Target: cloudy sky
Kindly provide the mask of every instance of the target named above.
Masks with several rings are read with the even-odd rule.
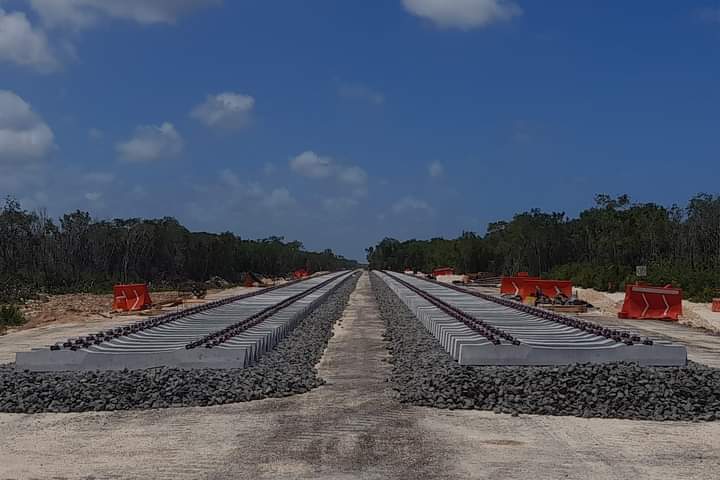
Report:
[[[194,230],[231,231],[248,238],[281,235],[315,249],[331,248],[352,258],[362,258],[364,248],[389,235],[398,238],[453,236],[464,230],[484,231],[487,223],[533,207],[575,213],[591,205],[594,193],[629,193],[635,200],[682,204],[694,193],[720,191],[720,1],[462,0],[261,0],[0,0],[0,194],[16,196],[27,209],[45,208],[54,216],[73,209],[89,210],[95,218],[174,216]]]

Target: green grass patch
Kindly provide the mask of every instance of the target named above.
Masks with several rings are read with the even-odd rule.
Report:
[[[8,327],[19,326],[23,325],[27,321],[19,307],[14,305],[2,305],[0,308],[0,334],[6,331]]]

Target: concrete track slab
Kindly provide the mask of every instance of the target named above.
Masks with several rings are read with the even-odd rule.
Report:
[[[489,299],[476,297],[461,289],[453,289],[441,284],[402,274],[384,272],[378,274],[452,357],[462,365],[498,365],[531,366],[564,365],[576,363],[598,363],[633,362],[645,366],[684,366],[687,361],[687,352],[684,346],[662,340],[650,345],[644,345],[638,341],[629,345],[542,317],[535,312],[525,312],[509,306],[499,304]],[[511,335],[520,342],[516,346],[500,336],[498,345],[483,341],[482,336],[461,322],[456,315],[443,311],[412,289],[427,293],[442,302]]]
[[[280,341],[295,325],[305,312],[350,276],[351,272],[340,272],[311,278],[254,296],[235,300],[203,311],[192,313],[160,325],[84,347],[74,351],[68,348],[53,351],[49,348],[33,349],[29,352],[18,352],[16,356],[16,369],[36,371],[59,371],[145,369],[166,366],[178,368],[242,368],[256,361],[259,356]],[[259,324],[229,339],[245,343],[235,347],[230,341],[213,348],[205,348],[201,345],[189,349],[185,346],[214,332],[218,332],[284,301],[290,300],[297,295],[307,295],[288,305]]]
[[[64,323],[50,323],[34,328],[18,329],[0,337],[0,363],[14,362],[16,353],[53,344],[71,337],[85,335],[89,332],[94,332],[147,319],[147,316],[139,315],[129,315],[115,316],[111,318],[105,318],[98,315],[93,315],[83,321]],[[166,312],[174,312],[209,302],[254,292],[261,289],[254,287],[235,287],[218,292],[209,294],[204,300],[167,309]]]
[[[686,347],[689,360],[720,369],[720,335],[701,329],[692,327],[676,322],[667,321],[622,319],[597,312],[589,312],[591,313],[574,315],[578,318],[583,319],[609,327],[625,328],[652,337],[665,339]],[[497,296],[499,291],[495,288],[480,287],[471,287],[467,289]]]

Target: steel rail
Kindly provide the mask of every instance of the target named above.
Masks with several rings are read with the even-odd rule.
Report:
[[[492,344],[499,345],[503,342],[499,339],[505,340],[514,345],[519,345],[522,343],[518,339],[498,328],[488,324],[482,320],[475,317],[425,291],[394,275],[389,274],[394,280],[418,295],[447,314],[464,324],[472,330],[488,339]]]
[[[467,294],[489,301],[560,324],[578,329],[593,335],[600,336],[629,345],[636,343],[641,343],[644,345],[653,345],[653,340],[647,338],[643,338],[638,334],[605,327],[592,322],[570,317],[529,305],[526,305],[519,302],[479,292],[472,291],[453,284],[448,284],[429,279],[421,279],[430,283],[448,288],[462,293]]]
[[[589,322],[560,315],[534,307],[480,293],[466,290],[457,286],[428,280],[405,274],[386,271],[378,274],[383,280],[451,356],[462,365],[513,365],[517,366],[562,365],[581,363],[631,362],[649,366],[681,366],[687,363],[687,353],[684,347],[662,339],[654,340],[642,339],[637,334],[623,329],[604,328]]]
[[[66,341],[50,346],[51,350],[69,349],[74,351],[111,341],[119,338],[128,336],[177,321],[195,314],[220,307],[238,301],[262,295],[297,284],[310,279],[306,278],[291,281],[286,283],[255,291],[218,300],[179,311],[170,313],[107,330],[85,336],[68,338]],[[324,273],[314,277],[330,275],[328,273]]]
[[[206,349],[221,345],[232,338],[257,325],[286,308],[300,300],[323,288],[338,278],[332,277],[319,284],[260,311],[221,330],[211,333],[196,341],[188,343],[185,347],[187,349],[195,348],[204,345]],[[329,294],[351,276],[348,276],[332,289],[325,294]]]

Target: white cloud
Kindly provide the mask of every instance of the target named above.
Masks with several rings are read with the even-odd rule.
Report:
[[[709,8],[704,8],[697,10],[697,16],[702,20],[709,23],[716,23],[720,24],[720,7],[715,8],[707,7]]]
[[[334,197],[332,198],[325,198],[323,201],[323,206],[326,211],[331,212],[344,212],[358,206],[359,203],[357,199],[346,197]]]
[[[350,166],[346,167],[338,167],[337,178],[342,182],[351,185],[361,186],[367,184],[367,174],[362,168],[355,166]]]
[[[265,195],[262,201],[263,205],[273,210],[281,209],[292,206],[297,202],[286,188],[277,188],[272,190],[269,194]]]
[[[428,172],[431,177],[436,178],[442,176],[444,173],[444,167],[441,162],[435,161],[428,165]]]
[[[46,165],[42,162],[25,162],[21,163],[15,162],[10,162],[4,163],[0,160],[0,191],[3,195],[8,194],[15,194],[13,195],[26,194],[29,190],[45,188],[47,175],[47,170]]]
[[[509,20],[523,13],[522,9],[516,4],[510,0],[401,0],[406,10],[415,15],[432,21],[439,26],[445,28],[457,28],[465,30],[486,26],[495,22]]]
[[[400,215],[420,211],[431,215],[434,211],[433,208],[426,202],[411,196],[406,196],[396,202],[392,207],[392,211],[396,214]]]
[[[99,192],[89,192],[84,195],[84,196],[88,201],[92,202],[96,202],[100,200],[102,198],[103,194]]]
[[[30,105],[14,93],[6,90],[0,90],[0,163],[6,162],[39,159],[45,156],[54,146],[54,134],[50,128],[32,109]]]
[[[242,183],[238,176],[235,173],[228,169],[220,171],[219,175],[221,182],[230,187],[235,188],[239,187]]]
[[[146,198],[148,196],[148,192],[143,186],[139,185],[136,185],[130,190],[129,195],[130,197],[138,200]]]
[[[23,208],[29,210],[33,210],[46,209],[49,204],[49,197],[47,193],[43,191],[37,191],[33,193],[30,193],[19,200],[20,203]]]
[[[104,209],[106,206],[104,199],[104,195],[102,192],[92,191],[93,192],[88,192],[84,194],[84,198],[90,205],[94,210]]]
[[[359,99],[364,100],[375,105],[382,105],[385,101],[384,95],[362,84],[344,84],[339,86],[338,93],[341,97]]]
[[[82,175],[83,181],[89,184],[108,184],[112,183],[115,179],[115,174],[108,172],[91,172]]]
[[[264,164],[263,169],[263,173],[266,175],[272,175],[276,173],[277,171],[277,167],[272,163],[268,162]]]
[[[364,194],[368,176],[364,169],[358,166],[339,164],[332,157],[319,155],[312,151],[306,151],[290,160],[290,167],[297,173],[303,176],[311,178],[331,178],[339,183],[355,187],[355,191],[358,196]]]
[[[101,140],[104,136],[104,134],[102,130],[93,127],[93,128],[88,129],[88,135],[91,139],[96,140]]]
[[[274,188],[269,191],[256,182],[243,182],[238,175],[229,169],[226,169],[219,172],[220,183],[227,188],[227,193],[232,203],[247,205],[259,205],[273,212],[277,212],[292,206],[297,203],[287,188]]]
[[[208,96],[205,102],[195,107],[191,113],[192,117],[200,121],[209,127],[225,129],[238,129],[246,127],[250,124],[252,117],[252,113],[255,103],[254,98],[250,96],[231,92],[225,92],[220,94]]]
[[[7,13],[0,7],[0,61],[8,62],[31,68],[46,73],[55,70],[59,67],[59,63],[55,56],[52,52],[45,34],[42,30],[36,29],[31,25],[25,13],[19,12]]]
[[[334,165],[333,158],[321,156],[312,151],[306,151],[297,156],[290,161],[290,165],[293,170],[299,174],[307,177],[316,178],[322,178],[330,176],[333,171]]]
[[[0,7],[0,62],[10,62],[47,73],[58,69],[62,65],[59,56],[74,60],[77,56],[73,42],[68,40],[66,31],[54,34],[49,41],[47,31],[54,29],[68,29],[77,31],[94,26],[102,19],[119,19],[145,24],[163,23],[170,24],[175,23],[179,17],[202,8],[221,5],[224,0],[27,0],[34,11],[42,21],[43,29],[33,27],[24,12],[7,13]]]
[[[54,27],[66,27],[74,29],[86,28],[94,25],[103,18],[114,18],[138,22],[142,24],[165,23],[174,23],[181,16],[203,8],[222,4],[222,0],[30,0],[30,4],[43,20],[46,25]]]
[[[171,123],[166,122],[159,126],[141,126],[137,127],[133,138],[116,145],[116,149],[123,160],[130,162],[147,162],[161,159],[174,157],[180,154],[184,147],[184,141],[180,135]]]

